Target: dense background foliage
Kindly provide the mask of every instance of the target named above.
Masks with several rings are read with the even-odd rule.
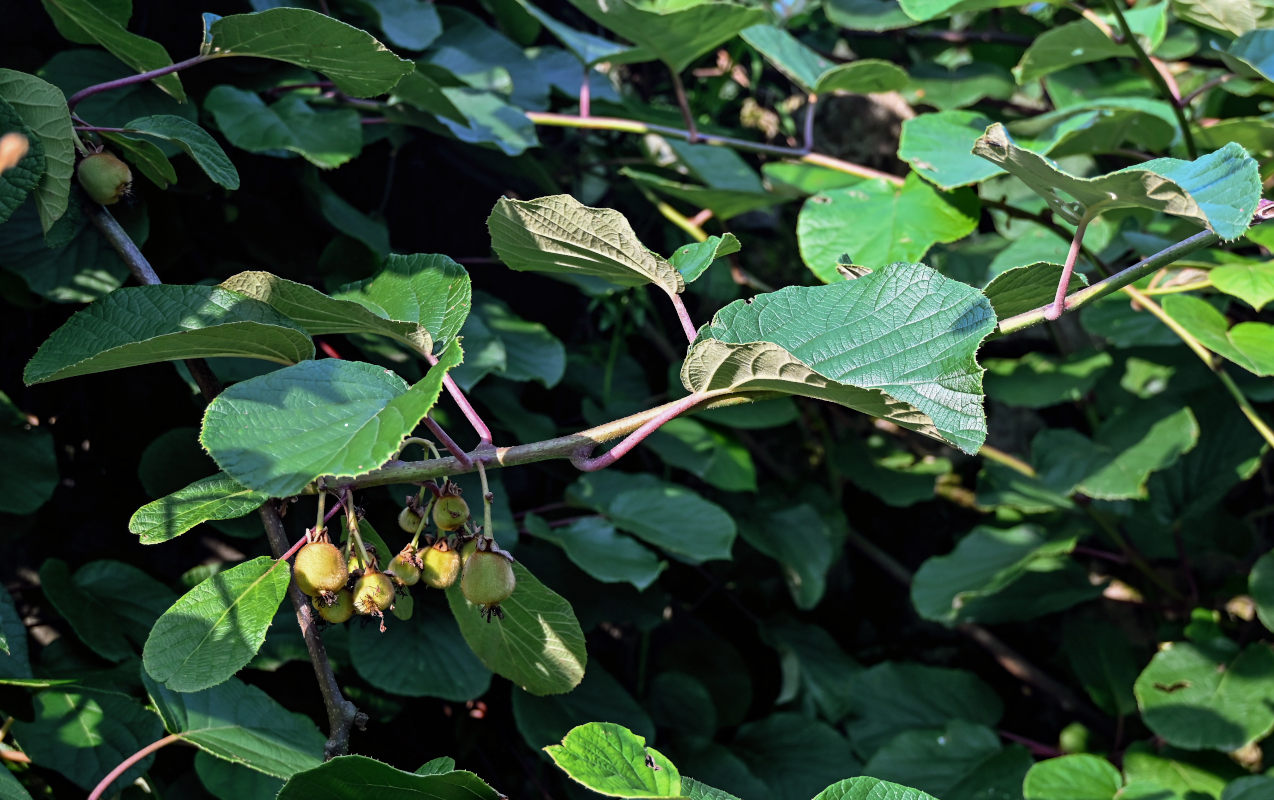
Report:
[[[565,458],[492,471],[496,538],[544,584],[570,601],[588,643],[587,673],[573,693],[536,696],[489,672],[469,651],[441,593],[415,590],[412,620],[353,621],[323,632],[338,684],[368,719],[349,747],[406,771],[447,755],[509,797],[589,797],[541,752],[585,721],[616,722],[643,736],[686,775],[744,798],[809,798],[840,779],[864,774],[918,788],[942,799],[1274,798],[1266,768],[1274,719],[1274,541],[1268,419],[1274,416],[1271,224],[1244,231],[1274,167],[1274,6],[1246,0],[1096,5],[927,0],[816,0],[768,3],[336,0],[299,4],[366,30],[416,67],[399,85],[362,94],[319,70],[261,58],[221,58],[180,71],[185,104],[146,82],[90,95],[75,107],[82,129],[133,160],[133,195],[111,209],[165,283],[211,285],[252,269],[332,292],[378,274],[388,254],[446,254],[465,268],[474,294],[455,377],[503,445],[535,442],[589,428],[681,397],[682,326],[661,292],[516,270],[487,227],[498,199],[569,194],[585,205],[619,210],[644,245],[692,276],[683,247],[707,239],[709,268],[682,295],[696,326],[733,301],[785,287],[883,279],[891,262],[929,264],[993,314],[967,348],[986,370],[970,430],[929,439],[893,422],[799,396],[704,411],[669,422],[614,466],[585,476]],[[177,687],[141,670],[142,648],[157,617],[207,576],[272,552],[256,514],[206,523],[161,544],[141,544],[129,521],[140,507],[218,471],[197,438],[207,402],[180,361],[26,386],[22,374],[39,345],[84,306],[131,282],[128,268],[84,212],[80,188],[53,234],[9,173],[0,187],[0,414],[0,511],[5,521],[0,666],[5,761],[30,796],[79,797],[132,752],[170,732]],[[0,133],[31,124],[15,110],[14,73],[37,75],[66,94],[137,72],[71,20],[80,2],[7,3],[0,20]],[[261,649],[227,687],[262,717],[237,721],[246,740],[268,729],[319,763],[329,722],[291,605],[284,602]],[[130,774],[125,796],[272,798],[298,761],[216,757],[236,749],[166,747]],[[1037,181],[1069,189],[1051,202],[971,148],[994,122],[1073,177],[1101,176],[1149,161],[1196,210],[1166,214],[1135,180],[1111,179],[1120,203],[1090,221],[1081,184],[1055,171]],[[1078,265],[1090,284],[1209,226],[1229,242],[1170,258],[1136,284],[1050,322],[981,341],[996,321],[1037,312],[1051,297],[1079,217],[1087,228]],[[275,3],[90,3],[178,60],[197,55],[207,13],[240,15]],[[418,382],[430,365],[394,339],[332,332],[315,337],[320,357],[373,362]],[[394,551],[402,544],[394,519],[412,485],[363,488],[355,501]],[[201,124],[216,141],[126,133],[157,114]],[[256,359],[211,359],[217,378],[232,385],[280,366]],[[910,348],[906,314],[883,305],[874,319],[885,347]],[[447,397],[431,414],[466,449],[476,437]],[[312,495],[284,507],[289,541],[315,517]],[[677,102],[680,82],[696,130],[721,146],[697,145]],[[475,509],[481,496],[472,473],[458,477]]]

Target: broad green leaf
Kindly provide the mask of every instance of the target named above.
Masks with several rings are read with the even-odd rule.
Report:
[[[59,482],[59,475],[53,437],[49,431],[32,424],[4,393],[0,391],[0,452],[6,454],[0,460],[0,512],[23,515],[33,513],[50,499]]]
[[[767,796],[776,800],[804,800],[844,774],[862,771],[860,764],[854,757],[849,743],[839,731],[831,726],[801,714],[782,712],[741,725],[730,747],[744,762],[752,773],[767,785],[770,791]]]
[[[959,110],[947,110],[936,113],[921,114],[903,122],[898,147],[898,157],[908,163],[916,172],[941,189],[948,190],[978,183],[1001,172],[998,166],[970,154],[969,150],[993,121],[979,112]],[[959,145],[963,142],[968,142],[968,149]]]
[[[836,469],[856,486],[874,495],[890,506],[902,508],[933,498],[940,478],[953,472],[950,460],[929,455],[919,458],[908,448],[899,446],[894,440],[873,434],[866,439],[851,436],[838,443],[832,453],[832,462]]]
[[[645,440],[645,444],[657,453],[666,464],[684,469],[713,486],[726,491],[756,491],[757,487],[755,467],[748,449],[733,436],[688,418],[672,419]]]
[[[704,784],[689,777],[684,777],[682,783],[682,789],[686,797],[690,800],[741,800],[738,797],[722,790]]]
[[[898,784],[864,776],[842,780],[828,787],[817,795],[813,800],[938,800],[923,792]]]
[[[72,18],[60,11],[56,5],[41,0],[45,10],[49,15],[58,31],[63,37],[77,44],[96,45],[96,40],[92,34],[74,22]],[[132,14],[132,0],[97,0],[95,5],[99,10],[122,26],[126,26]]]
[[[138,701],[122,693],[85,689],[66,691],[51,689],[36,693],[30,702],[34,705],[34,717],[31,722],[15,721],[11,731],[34,763],[63,777],[86,791],[90,790],[116,766],[163,735],[159,720]],[[154,758],[153,754],[145,757],[122,774],[106,791],[121,791],[148,769]]]
[[[238,189],[240,184],[238,173],[233,164],[213,137],[197,124],[175,115],[158,115],[134,119],[125,125],[130,134],[136,133],[174,143],[191,156],[212,181],[228,189]]]
[[[1222,58],[1239,76],[1250,77],[1258,76],[1266,81],[1274,81],[1274,30],[1267,28],[1248,31],[1230,44],[1229,48],[1221,53]]]
[[[600,794],[623,798],[682,798],[682,781],[677,768],[660,752],[646,746],[644,738],[615,723],[591,722],[573,729],[563,738],[562,743],[544,748],[556,765],[575,781]]]
[[[427,352],[431,350],[432,341],[428,332],[415,322],[391,320],[383,309],[366,307],[363,303],[333,298],[307,285],[287,280],[263,271],[250,271],[236,274],[222,282],[221,287],[254,298],[270,305],[314,336],[335,333],[365,333],[386,336]]]
[[[471,364],[459,366],[454,375],[456,382],[467,391],[487,374],[494,374],[511,381],[538,381],[547,388],[555,387],[562,378],[566,365],[566,351],[561,341],[542,323],[526,320],[514,313],[504,301],[479,291],[473,298],[472,309],[461,330],[461,337],[476,355]]]
[[[217,758],[202,750],[196,752],[194,759],[194,769],[204,787],[219,800],[272,800],[285,783],[282,779],[262,773],[239,764]]]
[[[1274,653],[1267,644],[1255,643],[1239,652],[1237,645],[1225,639],[1213,639],[1205,645],[1188,642],[1173,642],[1164,644],[1135,682],[1134,689],[1143,719],[1150,729],[1169,743],[1183,748],[1233,751],[1265,737],[1274,729]]]
[[[198,117],[198,108],[192,102],[180,102],[157,86],[153,81],[125,85],[92,95],[80,101],[75,110],[78,116],[102,127],[121,127],[130,120],[145,116],[165,114],[177,115],[194,122]],[[60,51],[40,68],[41,78],[54,84],[68,97],[89,86],[133,76],[136,72],[101,48],[79,48]],[[167,155],[175,155],[177,150],[167,143],[161,145]]]
[[[981,446],[986,430],[982,408],[981,371],[975,360],[976,349],[995,326],[994,312],[985,297],[973,287],[953,281],[922,265],[896,263],[854,280],[817,287],[791,287],[725,306],[700,333],[682,366],[682,383],[691,391],[774,391],[829,400],[937,438],[972,454]]]
[[[940,111],[969,107],[986,98],[997,100],[1009,100],[1015,89],[1015,83],[1009,70],[999,64],[985,61],[972,61],[952,68],[935,60],[918,62],[909,67],[909,86],[904,91],[904,97],[914,105],[932,105]]]
[[[504,614],[503,618],[485,619],[477,606],[468,602],[463,595],[458,581],[447,590],[447,599],[465,640],[486,667],[529,692],[538,695],[557,694],[571,691],[583,678],[587,658],[582,630],[569,603],[538,580],[521,563],[513,563],[516,584],[513,596],[500,604]]]
[[[55,558],[46,561],[40,568],[41,585],[45,595],[85,644],[97,654],[110,661],[118,662],[134,656],[137,647],[144,643],[144,636],[160,615],[177,598],[168,588],[135,567],[118,561],[93,561],[79,568],[73,576],[65,562]]]
[[[5,770],[0,776],[0,800],[31,800],[31,796],[11,771]]]
[[[847,726],[849,735],[859,753],[873,753],[897,734],[911,729],[944,727],[950,720],[960,720],[992,726],[1000,720],[1004,709],[998,695],[971,672],[910,663],[886,661],[850,676],[850,695],[856,699],[854,714]]]
[[[306,362],[238,383],[216,397],[206,411],[200,440],[221,468],[241,485],[279,498],[295,494],[321,475],[350,476],[365,474],[387,461],[430,410],[440,394],[443,377],[463,356],[454,339],[425,377],[410,388],[396,374],[370,364],[333,359]]]
[[[886,779],[905,780],[908,784],[947,800],[971,800],[984,797],[1012,797],[1020,793],[1023,779],[1031,765],[1031,756],[1020,744],[1002,748],[997,733],[988,727],[953,719],[942,730],[912,730],[900,734],[875,753],[863,769],[871,775],[879,775]]]
[[[228,356],[257,358],[289,365],[314,357],[313,345],[305,331],[265,303],[218,287],[195,285],[162,285],[122,288],[77,313],[43,343],[25,369],[24,380],[30,384],[172,360]]]
[[[1227,35],[1237,37],[1249,32],[1258,25],[1263,9],[1259,0],[1178,0],[1172,4],[1172,14],[1179,19]]]
[[[1132,690],[1133,683],[1148,657],[1140,648],[1132,643],[1127,632],[1114,624],[1100,620],[1088,620],[1071,617],[1067,620],[1063,629],[1063,649],[1075,674],[1088,694],[1097,705],[1109,714],[1127,716],[1136,712],[1136,703]]]
[[[459,110],[465,120],[463,125],[448,116],[439,116],[437,120],[457,139],[463,142],[496,148],[508,156],[515,156],[540,145],[534,125],[523,110],[507,102],[496,92],[460,87],[443,87],[440,92],[449,105]]]
[[[1093,498],[1109,500],[1143,498],[1147,495],[1146,485],[1151,473],[1171,466],[1181,455],[1194,447],[1199,437],[1198,422],[1189,408],[1163,400],[1153,400],[1115,413],[1099,426],[1091,439],[1072,429],[1045,429],[1032,440],[1032,460],[1040,482],[1059,493],[1079,492]]]
[[[349,659],[357,673],[373,687],[402,697],[436,697],[460,703],[478,698],[488,690],[492,676],[467,646],[450,614],[422,601],[415,609],[410,621],[388,621],[382,634],[376,625],[351,625]]]
[[[25,155],[15,164],[0,172],[0,223],[5,222],[22,204],[46,173],[46,162],[43,143],[23,122],[15,109],[0,97],[0,137],[13,133],[22,136],[26,143],[27,149]]]
[[[1125,751],[1123,764],[1127,788],[1143,782],[1159,791],[1147,791],[1143,794],[1124,793],[1131,800],[1153,800],[1157,797],[1164,797],[1164,790],[1171,791],[1170,800],[1190,800],[1219,797],[1229,780],[1241,773],[1238,767],[1223,757],[1211,758],[1169,747],[1156,747],[1148,742],[1135,742]]]
[[[287,710],[263,690],[232,677],[215,687],[193,692],[181,692],[162,685],[144,673],[143,681],[166,729],[204,751],[224,760],[243,765],[266,774],[282,778],[316,767],[322,760],[325,738],[309,717]]]
[[[0,69],[0,98],[13,109],[26,127],[38,138],[43,149],[46,169],[34,191],[35,204],[43,232],[47,234],[54,223],[66,213],[74,169],[76,136],[73,130],[65,96],[57,87],[32,75],[8,69]]]
[[[631,60],[643,61],[652,58],[624,45],[569,27],[543,11],[527,0],[516,0],[527,13],[538,21],[561,42],[563,46],[587,66],[607,61],[616,63],[627,62]]]
[[[456,337],[469,313],[472,299],[469,276],[463,267],[445,255],[433,254],[398,255],[391,254],[377,273],[370,278],[344,287],[335,296],[339,299],[359,303],[390,320],[416,323],[429,333],[433,347],[444,346]]]
[[[738,252],[742,248],[734,234],[726,232],[723,236],[710,236],[707,240],[683,246],[673,253],[669,261],[681,274],[687,284],[701,277],[716,259]]]
[[[518,690],[513,691],[512,708],[517,728],[523,739],[531,749],[537,751],[560,742],[570,731],[580,725],[599,719],[624,726],[640,737],[654,738],[656,726],[643,708],[616,679],[594,662],[590,664],[581,684],[569,693],[540,697]]]
[[[0,680],[10,679],[6,682],[33,678],[27,642],[27,628],[15,607],[11,595],[0,585],[0,649],[3,653],[0,657]]]
[[[1228,263],[1210,270],[1209,279],[1218,290],[1241,299],[1258,311],[1274,299],[1274,263],[1267,261],[1246,261],[1235,263]]]
[[[1027,49],[1013,72],[1019,84],[1024,84],[1070,66],[1121,57],[1135,56],[1131,45],[1114,41],[1107,33],[1087,18],[1054,27],[1039,35]],[[1167,29],[1166,4],[1156,4],[1124,11],[1125,18],[1146,51],[1151,53],[1163,40]],[[1098,14],[1112,30],[1119,31],[1119,23],[1110,14]]]
[[[824,9],[829,20],[837,26],[851,30],[873,31],[877,32],[912,27],[915,21],[902,10],[898,0],[825,0]]]
[[[1046,262],[1038,262],[1033,264],[1011,268],[995,276],[982,290],[993,306],[998,320],[1003,320],[1009,317],[1035,309],[1052,302],[1063,270],[1062,265]],[[1068,284],[1068,292],[1073,292],[1089,284],[1086,277],[1078,272],[1073,272]]]
[[[429,64],[418,63],[415,70],[403,78],[394,88],[388,99],[391,106],[387,113],[391,119],[400,120],[407,124],[419,124],[419,120],[412,122],[416,118],[409,110],[403,111],[395,107],[402,103],[437,117],[444,117],[463,126],[466,121],[466,115],[452,103],[443,92],[443,87],[429,70]]]
[[[1260,557],[1253,566],[1249,576],[1249,591],[1256,606],[1258,617],[1268,630],[1274,631],[1274,550]]]
[[[390,44],[410,50],[423,51],[441,35],[443,29],[435,5],[423,0],[361,0],[358,5],[369,11]]]
[[[378,257],[383,257],[390,252],[389,230],[383,220],[362,211],[346,200],[320,179],[316,170],[306,170],[300,182],[304,190],[311,193],[322,217],[341,233],[363,244]]]
[[[729,559],[736,532],[734,521],[722,507],[703,498],[691,490],[670,483],[646,488],[635,488],[621,492],[600,509],[619,530],[629,533],[683,561],[696,564],[711,560]]]
[[[779,653],[785,686],[797,685],[821,717],[833,725],[838,723],[853,709],[854,701],[847,678],[861,669],[841,648],[834,638],[825,628],[784,617],[768,621],[760,629],[761,638]]]
[[[251,56],[282,61],[319,72],[333,81],[342,93],[361,98],[387,93],[405,75],[414,69],[414,63],[397,56],[366,32],[319,12],[298,8],[274,8],[263,11],[222,17],[211,24],[205,52],[213,57],[234,56]]]
[[[338,167],[354,158],[361,152],[363,140],[358,111],[350,109],[322,110],[311,107],[300,93],[290,92],[269,106],[256,94],[227,85],[220,85],[213,88],[205,98],[204,106],[212,115],[218,127],[231,144],[249,152],[264,153],[283,150],[298,154],[314,165],[324,169]],[[300,9],[275,9],[281,11],[300,11]]]
[[[155,544],[167,541],[206,521],[239,518],[259,508],[268,498],[267,494],[245,488],[222,471],[214,475],[204,478],[139,508],[129,521],[129,531],[138,535],[141,544]]]
[[[1043,408],[1067,402],[1077,402],[1090,392],[1104,373],[1114,362],[1108,352],[1083,351],[1058,358],[1039,351],[1031,351],[1017,359],[988,359],[983,363],[987,371],[984,380],[987,397],[1010,405],[1028,408]]]
[[[195,692],[224,682],[247,663],[257,652],[288,588],[290,571],[287,563],[262,556],[213,575],[186,593],[159,619],[151,630],[143,652],[143,664],[147,674],[175,692]]]
[[[961,539],[950,554],[928,558],[916,572],[911,589],[912,603],[922,618],[947,623],[987,621],[980,613],[998,593],[1020,580],[1031,580],[1040,574],[1065,569],[1069,562],[1065,557],[1076,545],[1076,536],[1049,536],[1035,526],[1023,525],[1003,530],[980,525]],[[1053,597],[1038,597],[1031,607],[1018,607],[1027,619],[1040,613],[1040,604],[1051,611],[1060,610],[1098,593],[1081,574],[1078,589],[1060,592]]]
[[[581,569],[595,579],[604,583],[628,582],[640,591],[649,587],[667,566],[656,554],[627,535],[617,532],[613,524],[601,517],[584,517],[563,528],[551,528],[539,517],[528,514],[523,523],[527,530],[537,538],[549,541],[562,548],[568,558]]]
[[[763,429],[779,427],[795,422],[800,416],[796,403],[791,397],[775,396],[770,398],[695,412],[692,416],[718,425],[745,430]]]
[[[1268,795],[1274,794],[1274,778],[1263,775],[1250,775],[1237,779],[1226,786],[1221,796],[1221,800],[1259,800]]]
[[[1162,306],[1164,311],[1207,348],[1254,374],[1264,377],[1274,375],[1274,326],[1263,322],[1243,322],[1230,328],[1228,319],[1222,313],[1202,299],[1184,294],[1176,294],[1163,298]]]
[[[123,23],[105,10],[94,0],[42,0],[47,7],[55,8],[89,38],[139,73],[146,72],[172,65],[173,61],[161,44],[150,39],[129,32]],[[171,73],[152,79],[156,85],[179,101],[185,102],[185,94],[177,74]]]
[[[743,30],[740,34],[745,41],[764,55],[769,62],[807,93],[819,94],[840,91],[863,94],[877,92],[896,91],[907,84],[907,75],[901,68],[887,61],[868,59],[837,65],[819,55],[785,30],[771,25],[756,25]]]
[[[1248,228],[1260,196],[1260,181],[1255,161],[1237,143],[1191,161],[1167,158],[1156,159],[1093,178],[1079,178],[1064,172],[1046,158],[1015,145],[1002,125],[996,122],[975,145],[974,152],[1007,170],[1044,198],[1055,212],[1074,225],[1084,216],[1122,207],[1142,208],[1182,217],[1216,232],[1223,239],[1234,239]]]
[[[697,747],[709,746],[718,727],[717,712],[712,696],[701,681],[681,671],[664,671],[655,676],[651,682],[644,698],[644,707],[648,710],[655,725],[675,731],[680,740],[690,743]]]
[[[89,303],[119,288],[130,272],[106,239],[88,220],[79,203],[71,205],[48,236],[42,230],[35,199],[31,196],[0,229],[0,262],[4,268],[20,277],[31,291],[54,302]],[[146,217],[134,217],[132,222],[122,219],[121,224],[139,246],[147,231]]]
[[[1014,5],[1013,0],[900,0],[900,5],[904,12],[913,19],[919,21],[926,21],[950,16],[959,12],[965,12],[1010,6]]]
[[[502,261],[513,269],[598,277],[623,287],[654,283],[670,295],[684,291],[685,282],[675,267],[644,247],[623,215],[613,210],[586,207],[568,195],[555,195],[527,201],[500,198],[487,221],[493,248]]]
[[[347,755],[334,758],[321,765],[293,775],[278,794],[278,800],[362,800],[373,793],[380,798],[404,800],[501,800],[504,796],[493,789],[473,773],[465,771],[450,771],[439,774],[416,774],[399,770],[387,764],[359,755]]]
[[[839,548],[828,525],[814,507],[808,503],[787,502],[783,503],[763,504],[750,515],[741,516],[740,531],[746,541],[761,552],[778,562],[785,582],[796,606],[804,610],[814,609],[822,598],[826,589],[828,571],[839,556]],[[787,531],[801,531],[799,536],[783,535]]]
[[[764,22],[767,15],[763,9],[742,5],[726,0],[646,0],[571,0],[572,4],[597,23],[637,45],[676,72],[681,72],[695,60],[732,38],[745,28]]]
[[[820,75],[815,89],[816,93],[846,92],[857,94],[866,94],[896,91],[906,86],[908,79],[906,72],[892,62],[879,59],[862,59],[849,63],[836,66]]]
[[[798,243],[802,259],[812,272],[825,282],[840,280],[836,270],[841,255],[847,253],[856,264],[876,269],[895,262],[915,262],[936,243],[956,241],[973,232],[979,215],[979,200],[969,189],[943,194],[913,172],[900,187],[882,179],[864,181],[847,188],[823,192],[808,199],[802,207],[797,224]]]
[[[1087,754],[1075,754],[1052,758],[1034,764],[1025,777],[1022,789],[1026,800],[1113,800],[1123,783],[1120,771],[1104,758]]]
[[[736,188],[705,186],[678,181],[637,169],[623,167],[619,173],[643,186],[670,197],[681,200],[692,207],[709,209],[719,218],[726,220],[745,213],[779,204],[783,201],[783,197],[765,191],[759,184],[754,191]]]
[[[112,143],[114,150],[136,170],[161,189],[166,189],[177,181],[176,171],[172,164],[159,146],[148,140],[130,137],[120,133],[102,132],[103,138]]]

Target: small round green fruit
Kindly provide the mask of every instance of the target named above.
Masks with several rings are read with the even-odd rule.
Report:
[[[329,605],[325,605],[319,596],[312,599],[312,604],[322,618],[329,623],[340,624],[350,619],[354,613],[353,594],[347,589],[342,589],[333,596],[333,602]]]
[[[410,534],[416,534],[421,525],[422,519],[421,515],[414,509],[409,507],[405,507],[399,512],[398,519],[398,525],[404,531]]]
[[[354,608],[359,614],[368,615],[376,614],[387,610],[393,602],[394,596],[394,588],[390,577],[381,572],[368,572],[358,579],[354,587],[353,600]]]
[[[461,570],[461,553],[454,548],[450,547],[445,539],[440,539],[423,554],[421,576],[425,583],[433,588],[446,589],[454,583]]]
[[[516,580],[509,558],[500,553],[484,550],[477,550],[464,563],[461,581],[461,590],[467,600],[471,603],[485,607],[495,606],[509,598],[514,591]]]
[[[296,555],[293,566],[293,576],[299,589],[308,596],[315,597],[324,592],[337,592],[344,587],[349,577],[349,571],[340,550],[329,542],[311,542],[303,547]]]
[[[78,181],[92,200],[103,205],[110,205],[118,202],[130,189],[132,182],[131,170],[125,163],[111,153],[103,152],[87,156],[78,163],[76,173]]]
[[[455,494],[445,494],[436,500],[432,513],[433,521],[440,531],[452,531],[459,530],[470,517],[469,507],[463,498]]]
[[[386,569],[398,583],[405,586],[415,585],[420,579],[422,573],[419,559],[414,548],[409,543],[399,554],[393,558]]]

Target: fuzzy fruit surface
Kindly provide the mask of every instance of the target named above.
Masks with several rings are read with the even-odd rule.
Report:
[[[368,615],[388,609],[394,599],[394,589],[391,579],[387,575],[377,572],[369,572],[359,579],[355,585],[353,599],[354,608],[359,614]]]
[[[350,554],[347,565],[349,572],[370,568],[374,570],[378,568],[377,563],[377,555],[374,547],[370,545],[365,545],[369,558],[369,562],[365,564],[357,548],[352,548]]]
[[[403,585],[408,586],[414,585],[421,579],[421,569],[417,566],[415,550],[408,547],[392,559],[387,569],[392,573],[394,578]]]
[[[406,532],[414,535],[420,527],[422,519],[421,515],[411,508],[405,507],[399,512],[398,519],[399,527]]]
[[[322,618],[329,623],[338,624],[349,620],[354,614],[353,594],[347,589],[342,589],[335,595],[335,602],[330,605],[324,605],[317,597],[312,599],[312,604]]]
[[[76,169],[77,179],[92,200],[103,205],[110,205],[116,203],[128,192],[132,182],[131,170],[125,163],[112,154],[104,152],[91,155],[81,160]]]
[[[516,582],[511,563],[504,556],[488,551],[476,551],[464,564],[461,582],[462,593],[469,602],[477,605],[486,606],[499,604],[510,597],[514,590]]]
[[[463,498],[455,495],[444,495],[435,502],[432,513],[434,523],[441,531],[454,531],[460,529],[469,518],[470,514],[468,505]]]
[[[293,575],[299,589],[308,596],[315,597],[324,591],[337,592],[344,587],[349,577],[348,569],[340,550],[328,542],[312,542],[303,547],[296,555],[293,566]]]
[[[425,583],[434,588],[445,589],[453,584],[460,572],[461,566],[461,553],[448,545],[445,540],[440,539],[437,543],[423,554],[421,576]]]

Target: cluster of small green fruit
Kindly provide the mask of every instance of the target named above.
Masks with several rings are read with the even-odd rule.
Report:
[[[410,498],[398,517],[399,526],[414,538],[380,571],[374,547],[363,543],[356,518],[347,515],[350,534],[343,549],[329,542],[326,529],[319,529],[297,553],[293,565],[293,576],[299,589],[308,596],[320,616],[329,623],[344,623],[356,614],[381,617],[394,606],[397,595],[408,597],[407,588],[421,582],[432,588],[447,589],[459,578],[461,591],[469,602],[478,606],[488,622],[492,616],[504,617],[499,604],[511,597],[516,583],[510,554],[500,549],[492,537],[472,524],[469,509],[457,486],[449,481],[435,488],[429,506],[420,509],[420,498]],[[424,534],[430,518],[438,532],[434,535]]]

